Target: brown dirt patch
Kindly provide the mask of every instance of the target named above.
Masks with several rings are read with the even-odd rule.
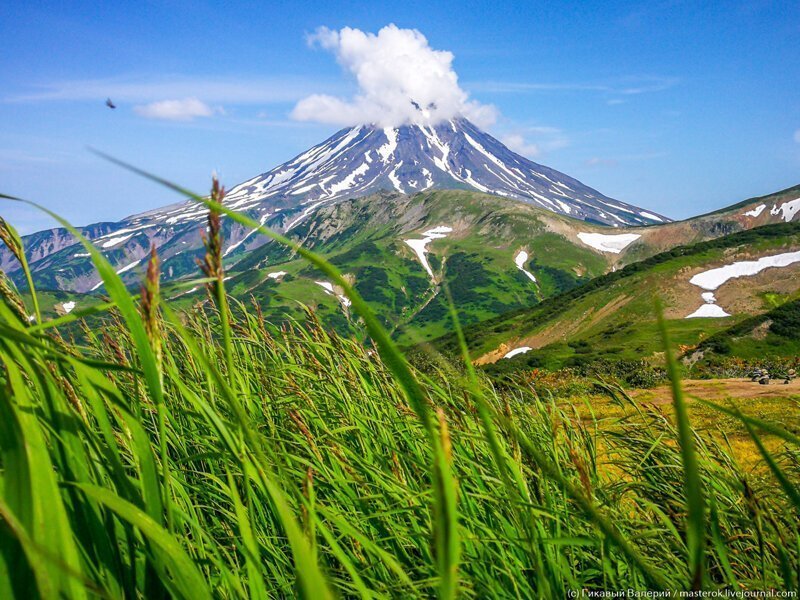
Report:
[[[761,385],[748,379],[715,379],[711,380],[682,380],[684,394],[687,400],[691,401],[693,396],[712,401],[722,401],[730,398],[737,399],[771,399],[795,397],[800,397],[800,380],[796,379],[786,386],[781,380],[774,380],[768,385]],[[672,394],[669,386],[665,385],[649,390],[637,390],[632,395],[635,399],[656,404],[666,404],[672,402]]]

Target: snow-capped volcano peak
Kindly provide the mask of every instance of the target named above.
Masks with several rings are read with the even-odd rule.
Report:
[[[358,126],[341,130],[327,140],[287,162],[232,189],[227,196],[228,206],[237,209],[263,208],[271,210],[304,207],[293,219],[289,227],[299,222],[319,205],[340,199],[361,196],[383,189],[411,194],[429,189],[465,188],[521,200],[558,213],[615,226],[648,224],[667,221],[664,217],[609,198],[568,176],[518,155],[465,119],[457,118],[436,125],[414,124],[395,127]]]
[[[290,230],[307,220],[318,208],[341,201],[375,194],[375,202],[393,202],[391,194],[378,194],[387,191],[411,195],[431,189],[467,189],[521,201],[578,219],[615,226],[643,225],[667,221],[664,217],[609,198],[570,177],[518,155],[462,117],[431,124],[420,122],[398,126],[361,125],[341,130],[328,139],[283,164],[232,188],[223,200],[227,206],[279,231]],[[117,223],[99,223],[82,228],[83,233],[112,258],[119,274],[132,274],[145,262],[153,243],[165,260],[172,260],[166,276],[174,277],[194,266],[193,253],[203,245],[199,232],[205,226],[208,210],[194,201],[185,201],[125,218]],[[82,275],[68,278],[72,290],[91,291],[101,285],[85,252],[70,249],[76,242],[67,231],[58,229],[31,235],[24,240],[40,270],[49,270],[48,286],[59,287],[63,260],[79,262]],[[259,245],[253,230],[226,221],[227,256],[252,250]],[[16,268],[13,254],[0,250],[0,269]]]

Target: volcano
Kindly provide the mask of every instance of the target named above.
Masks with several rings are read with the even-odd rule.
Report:
[[[231,188],[224,201],[229,208],[242,212],[277,231],[290,232],[322,207],[353,198],[374,197],[374,203],[393,202],[393,198],[440,190],[469,190],[525,203],[595,225],[614,227],[642,226],[668,222],[668,218],[613,199],[560,172],[533,162],[514,152],[464,118],[455,118],[435,125],[412,124],[396,127],[357,126],[346,128],[289,161]],[[194,269],[193,255],[202,247],[201,233],[208,210],[194,201],[184,201],[114,222],[97,223],[79,229],[111,260],[121,274],[136,270],[153,245],[176,265],[178,254],[187,259],[164,274],[171,279]],[[28,235],[23,239],[34,273],[48,287],[86,292],[96,290],[101,283],[88,258],[68,231],[59,228]],[[252,231],[225,221],[225,253],[233,259],[265,242],[251,236]],[[19,276],[19,264],[4,247],[0,251],[0,268]]]
[[[470,189],[523,201],[575,218],[611,226],[632,226],[668,222],[667,218],[608,197],[565,174],[534,162],[514,152],[464,118],[457,118],[431,126],[416,124],[394,127],[358,126],[344,129],[290,161],[240,184],[230,191],[227,202],[231,208],[273,210],[303,207],[297,216],[288,223],[288,229],[300,222],[320,205],[341,199],[364,196],[383,189],[408,194],[434,189]]]

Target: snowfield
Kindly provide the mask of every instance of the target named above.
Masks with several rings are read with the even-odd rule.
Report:
[[[800,198],[784,203],[779,207],[775,204],[769,213],[774,216],[780,214],[782,219],[786,222],[791,222],[796,214],[800,211]]]
[[[70,302],[65,302],[61,305],[66,313],[70,313],[76,306],[76,302],[74,301],[68,301]]]
[[[452,228],[447,226],[438,226],[423,233],[424,238],[415,240],[413,239],[402,240],[413,249],[424,268],[431,278],[434,279],[434,275],[426,256],[428,243],[435,239],[441,239],[447,237],[447,234],[452,232]]]
[[[657,215],[644,211],[640,211],[640,215],[658,222],[663,222],[663,219]]]
[[[755,275],[768,268],[775,267],[784,267],[800,261],[800,251],[763,257],[754,261],[741,261],[699,273],[690,279],[690,283],[708,291],[701,294],[705,304],[685,318],[708,317],[713,317],[717,318],[731,316],[716,304],[716,299],[713,291],[731,279]]]
[[[336,296],[339,300],[343,307],[347,308],[351,305],[351,301],[347,296],[338,294],[335,293],[333,286],[330,282],[324,281],[315,281],[316,284],[321,286],[328,294]]]
[[[714,292],[703,292],[701,296],[705,303],[694,312],[684,318],[720,318],[730,316],[732,316],[716,304],[716,298]]]
[[[732,316],[727,313],[718,305],[708,303],[703,305],[694,312],[684,318],[718,318]]]
[[[743,261],[699,273],[690,279],[690,283],[706,290],[714,291],[729,280],[735,278],[755,275],[768,268],[775,267],[784,267],[800,261],[800,251],[763,257],[754,261]]]
[[[504,359],[508,359],[512,358],[517,355],[526,353],[533,348],[527,346],[523,346],[512,350],[507,353],[503,356]]]
[[[102,248],[109,248],[126,241],[131,238],[133,234],[129,234],[131,235],[126,235],[122,236],[114,237],[102,243]]]
[[[529,256],[527,252],[522,250],[515,255],[514,261],[518,269],[522,271],[532,282],[537,283],[537,281],[534,275],[525,269],[525,264],[527,263]]]
[[[641,237],[639,234],[606,234],[581,232],[577,234],[579,239],[585,244],[597,250],[603,252],[619,254],[622,250]]]
[[[765,204],[761,204],[754,209],[747,211],[743,214],[744,216],[757,217],[766,209],[766,205]]]

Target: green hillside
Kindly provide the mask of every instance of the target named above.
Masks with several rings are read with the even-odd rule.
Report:
[[[322,207],[287,233],[298,243],[319,253],[340,269],[399,342],[408,346],[446,336],[451,330],[448,301],[444,289],[448,288],[461,323],[468,327],[481,324],[470,344],[480,355],[505,342],[502,323],[508,322],[516,332],[515,315],[544,315],[595,288],[631,272],[629,265],[654,266],[653,257],[681,245],[688,246],[782,220],[780,211],[772,210],[800,193],[800,188],[792,188],[767,196],[750,199],[717,212],[681,222],[638,228],[608,228],[565,217],[506,198],[459,189],[411,194],[381,193]],[[233,297],[257,305],[274,325],[304,318],[308,306],[324,324],[340,333],[364,336],[360,323],[343,300],[342,292],[288,249],[257,235],[229,246],[225,254],[226,282]],[[38,288],[52,291],[54,297],[83,309],[100,301],[106,292],[102,285],[86,294],[60,289],[70,281],[88,285],[95,272],[85,253],[68,246],[32,265]],[[191,243],[177,239],[160,248],[165,291],[183,310],[209,299],[196,282],[202,250],[190,250]],[[608,329],[598,341],[597,352],[611,347],[614,355],[649,350],[648,344],[631,344],[624,319],[617,330]],[[632,323],[645,322],[637,314],[649,311],[649,301],[610,293],[594,297],[595,305],[613,313],[621,301],[626,305],[621,317],[633,312]],[[104,251],[130,289],[137,290],[145,261],[133,262],[123,254],[130,248],[114,248]],[[428,242],[425,254],[430,274],[407,240],[422,240],[424,232],[444,227],[451,231]],[[569,347],[573,334],[563,336],[556,364],[581,359],[587,346]],[[675,322],[684,342],[693,343],[706,326],[714,329],[718,324]],[[241,224],[222,218],[222,237],[241,236]],[[603,247],[596,240],[615,240],[627,236],[630,241],[613,251]],[[27,285],[19,270],[9,274],[23,291]],[[283,227],[283,216],[275,215],[265,225]],[[636,331],[646,342],[653,332],[644,326]],[[144,252],[145,239],[133,238],[137,252]],[[518,269],[515,259],[522,251],[527,255]],[[756,219],[746,214],[763,205]],[[569,318],[580,322],[576,307]],[[746,245],[757,238],[736,238]]]
[[[463,323],[475,323],[520,308],[530,306],[608,271],[611,259],[566,237],[562,232],[578,227],[592,231],[600,229],[507,199],[466,191],[444,191],[412,196],[374,196],[344,202],[325,209],[292,231],[292,236],[339,268],[398,339],[407,343],[440,336],[450,330],[447,302],[442,291],[446,282]],[[325,280],[322,274],[277,244],[269,243],[240,257],[233,257],[228,271],[231,294],[242,299],[254,298],[271,321],[302,315],[302,304],[314,308],[322,320],[342,333],[359,329],[341,300],[316,282]],[[425,231],[438,227],[449,227],[454,231],[428,244],[426,257],[434,274],[431,278],[406,240],[422,238]],[[515,254],[523,248],[531,257],[525,267],[538,278],[535,284],[514,263]],[[184,305],[196,300],[191,293],[177,298]],[[269,277],[284,271],[285,275]]]
[[[690,356],[699,353],[698,359],[709,361],[709,354],[725,357],[730,356],[759,360],[783,357],[800,358],[800,289],[789,297],[766,297],[766,302],[779,303],[777,307],[762,314],[747,318],[704,339]]]
[[[713,334],[774,308],[775,298],[795,298],[800,287],[796,266],[769,269],[743,283],[737,279],[735,293],[735,304],[746,308],[725,318],[684,318],[702,304],[699,288],[687,284],[691,275],[702,270],[743,259],[800,249],[800,223],[786,223],[763,227],[688,246],[681,246],[597,278],[577,288],[545,300],[535,307],[517,311],[467,328],[465,333],[472,356],[480,363],[497,363],[492,369],[501,371],[516,368],[577,366],[599,360],[631,360],[651,356],[661,350],[655,319],[654,299],[662,300],[674,341],[687,347],[694,347]],[[434,343],[446,352],[455,352],[456,344],[454,336],[446,336]],[[532,350],[509,359],[501,359],[507,351],[528,345]]]

